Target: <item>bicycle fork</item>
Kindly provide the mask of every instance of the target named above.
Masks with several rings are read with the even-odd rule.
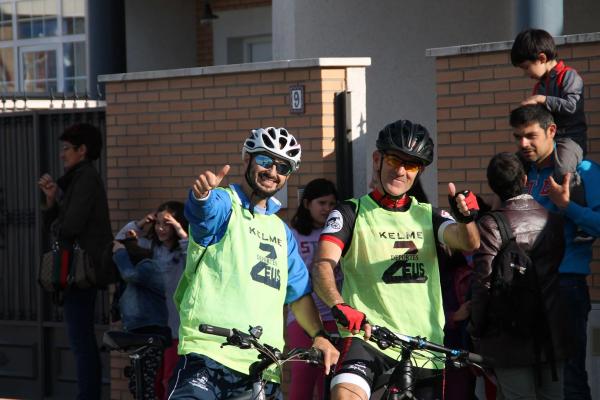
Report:
[[[400,363],[394,370],[390,378],[390,383],[383,397],[384,400],[392,400],[417,399],[413,393],[413,386],[415,382],[414,375],[414,370],[410,359],[412,351],[412,349],[403,348]]]
[[[264,384],[263,382],[259,380],[260,381],[255,381],[253,384],[252,392],[253,396],[252,399],[261,400],[266,400],[266,396],[264,388]]]

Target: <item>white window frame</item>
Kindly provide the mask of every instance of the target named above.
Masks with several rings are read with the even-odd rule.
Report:
[[[40,48],[38,49],[50,48],[53,46],[58,46],[57,53],[57,91],[62,92],[64,88],[63,44],[73,42],[85,42],[86,74],[86,78],[89,84],[90,74],[90,63],[88,33],[89,29],[88,22],[88,10],[87,1],[84,0],[84,6],[85,32],[82,34],[63,36],[62,11],[62,0],[56,0],[57,8],[57,35],[52,37],[38,38],[18,39],[18,28],[16,10],[16,5],[18,0],[0,0],[0,3],[11,3],[13,20],[12,19],[13,41],[0,41],[0,48],[12,48],[14,56],[14,63],[13,67],[17,74],[15,81],[15,93],[24,93],[24,81],[21,70],[22,62],[21,49]],[[31,93],[33,95],[40,93]]]
[[[273,47],[272,43],[273,41],[271,35],[262,35],[260,36],[254,36],[250,37],[242,38],[243,60],[244,63],[248,63],[253,62],[251,59],[251,46],[257,44],[271,44],[271,61],[272,59],[272,53]]]
[[[57,72],[56,78],[57,82],[57,91],[60,92],[64,89],[64,72],[62,66],[62,64],[58,61],[63,59],[63,51],[61,43],[54,43],[50,44],[44,44],[28,46],[22,46],[18,48],[19,71],[19,86],[24,92],[25,84],[25,79],[23,67],[24,67],[24,59],[25,54],[29,53],[47,51],[55,51],[56,59],[55,61]],[[35,91],[30,93],[36,93]]]

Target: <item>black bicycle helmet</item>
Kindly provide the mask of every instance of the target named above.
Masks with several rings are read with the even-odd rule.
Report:
[[[426,128],[419,124],[413,123],[408,120],[399,120],[385,126],[379,133],[376,143],[377,149],[384,152],[390,150],[396,150],[410,157],[421,161],[424,166],[430,165],[433,160],[434,150],[434,144]]]

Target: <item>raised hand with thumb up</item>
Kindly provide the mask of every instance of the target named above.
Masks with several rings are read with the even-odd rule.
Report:
[[[223,179],[228,173],[230,169],[230,165],[225,165],[219,172],[215,174],[214,172],[208,170],[200,174],[194,183],[192,188],[194,195],[197,199],[202,199],[208,196],[209,192],[213,189],[219,186],[220,183]]]
[[[448,185],[448,198],[450,207],[454,218],[460,223],[469,223],[473,221],[476,216],[479,209],[476,197],[473,192],[466,190],[457,193],[454,183],[450,182]]]

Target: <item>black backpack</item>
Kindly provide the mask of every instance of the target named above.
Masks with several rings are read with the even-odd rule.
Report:
[[[504,332],[520,337],[534,335],[537,326],[544,314],[536,270],[532,260],[517,243],[509,223],[502,212],[490,212],[489,214],[497,223],[502,241],[500,249],[493,261],[490,288],[490,315]]]

